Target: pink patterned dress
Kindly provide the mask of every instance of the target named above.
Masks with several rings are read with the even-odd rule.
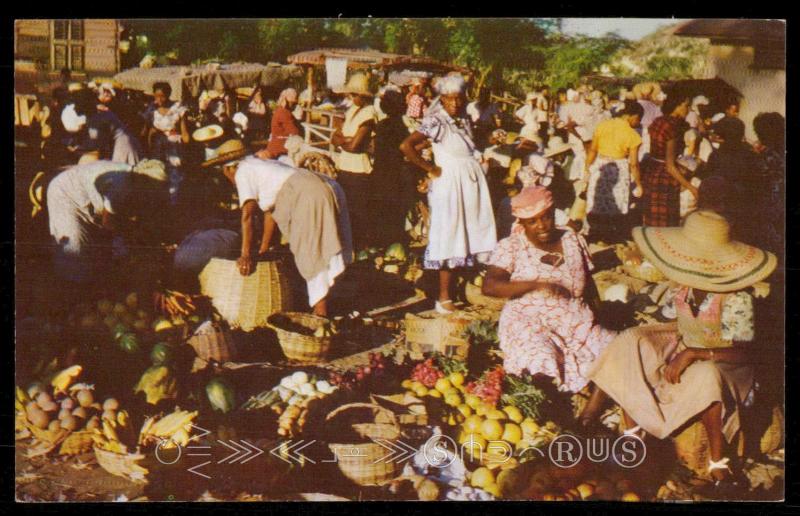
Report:
[[[560,265],[552,266],[542,262],[542,257],[549,253],[534,247],[520,227],[516,227],[511,236],[500,241],[491,255],[488,264],[505,270],[511,274],[511,281],[542,281],[561,285],[572,293],[572,298],[568,299],[540,291],[534,291],[506,303],[502,311],[499,323],[500,348],[505,354],[504,367],[509,373],[519,374],[525,370],[532,374],[542,373],[556,379],[561,391],[579,392],[588,382],[586,374],[597,357],[617,334],[595,324],[593,313],[582,297],[589,274],[593,267],[585,240],[568,228],[561,228],[564,259]]]

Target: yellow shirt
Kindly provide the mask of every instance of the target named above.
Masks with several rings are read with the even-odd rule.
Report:
[[[597,148],[600,155],[613,159],[623,159],[627,157],[631,149],[643,143],[641,137],[623,118],[613,118],[599,123],[596,127],[593,138],[596,143]]]
[[[346,113],[344,122],[342,128],[342,134],[347,137],[354,137],[360,126],[366,122],[377,119],[377,114],[373,106],[369,105],[360,108],[354,105],[350,107]],[[369,174],[372,170],[372,164],[368,153],[352,153],[341,150],[337,163],[339,170],[354,173]]]

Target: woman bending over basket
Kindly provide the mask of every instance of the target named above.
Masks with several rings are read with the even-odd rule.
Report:
[[[321,174],[290,166],[275,160],[265,160],[252,156],[246,157],[248,151],[240,140],[230,140],[220,147],[218,157],[205,162],[204,166],[221,166],[226,177],[236,186],[242,213],[242,251],[237,263],[241,274],[247,276],[255,270],[255,257],[251,253],[254,236],[255,219],[263,212],[263,233],[258,255],[267,253],[276,225],[287,239],[298,270],[307,283],[310,306],[316,315],[327,316],[326,297],[335,280],[352,260],[350,227],[345,218],[346,206],[341,206],[332,179]]]

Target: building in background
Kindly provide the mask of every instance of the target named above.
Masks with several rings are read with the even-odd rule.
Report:
[[[759,112],[778,112],[785,117],[786,93],[786,21],[769,20],[697,19],[680,24],[675,30],[674,35],[710,39],[708,66],[704,78],[720,78],[741,92],[744,97],[739,115],[747,127],[747,139],[756,139],[752,127],[752,120]]]
[[[15,56],[21,60],[34,62],[39,70],[50,72],[57,72],[63,68],[68,68],[78,74],[82,73],[89,76],[114,74],[120,71],[120,34],[122,29],[118,20],[108,19],[77,19],[67,20],[39,19],[15,20],[14,47]]]

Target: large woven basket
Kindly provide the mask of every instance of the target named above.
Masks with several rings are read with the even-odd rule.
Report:
[[[146,484],[148,482],[146,476],[150,472],[139,463],[145,458],[145,455],[138,453],[121,454],[106,450],[95,446],[94,449],[96,459],[99,465],[105,470],[113,475],[123,477],[133,482]]]
[[[338,443],[329,443],[329,448],[336,458],[337,464],[341,472],[354,483],[361,486],[381,485],[397,477],[400,473],[402,468],[401,464],[392,460],[390,456],[394,453],[386,444],[379,444],[383,441],[390,443],[400,437],[400,427],[392,412],[385,408],[375,404],[363,403],[350,403],[342,406],[330,412],[326,418],[326,422],[330,422],[336,416],[354,408],[372,408],[375,415],[381,412],[391,423],[356,423],[351,426],[360,436],[379,442],[357,443],[352,444]]]
[[[506,300],[502,298],[493,297],[482,294],[481,288],[471,283],[467,283],[465,289],[466,298],[469,304],[483,306],[500,311],[505,304]]]
[[[246,277],[240,274],[235,260],[213,258],[199,275],[202,294],[211,298],[213,305],[232,328],[239,328],[249,332],[256,328],[265,326],[269,316],[277,312],[291,309],[291,293],[287,274],[282,262],[278,260],[257,263],[255,272]]]
[[[417,314],[407,313],[405,317],[405,330],[406,344],[412,358],[420,358],[423,354],[436,352],[462,359],[466,359],[469,351],[469,341],[463,337],[463,333],[473,320],[459,315],[458,312],[446,315],[438,314],[434,309]]]
[[[213,361],[220,363],[230,362],[236,360],[236,348],[230,333],[222,324],[207,321],[197,328],[193,335],[186,341],[195,351],[198,357],[208,362]]]
[[[298,312],[280,312],[269,317],[266,324],[276,331],[283,352],[288,359],[307,364],[312,364],[324,361],[330,349],[333,337],[316,337],[312,335],[306,335],[288,330],[282,327],[280,320],[285,319],[314,331],[320,327],[330,322],[328,319],[311,314]]]

